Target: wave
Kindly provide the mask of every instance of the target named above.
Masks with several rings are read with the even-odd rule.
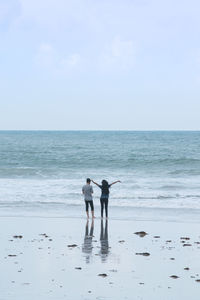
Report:
[[[200,194],[189,194],[183,195],[177,194],[175,195],[160,195],[150,196],[146,195],[140,196],[125,197],[121,196],[117,197],[111,197],[109,201],[109,206],[113,207],[117,206],[136,207],[153,207],[151,206],[169,208],[174,206],[181,208],[185,206],[191,207],[200,207]],[[84,206],[83,198],[79,197],[75,199],[72,198],[68,199],[48,200],[48,198],[39,200],[37,199],[28,200],[28,198],[23,200],[7,200],[0,200],[0,207],[5,208],[12,208],[16,209],[20,208],[24,209],[31,208],[45,208],[50,209],[53,207],[68,209],[66,208],[69,207]],[[99,197],[95,197],[94,200],[95,205],[99,205]]]
[[[200,199],[200,194],[181,195],[179,195],[181,194],[174,194],[170,195],[165,195],[145,196],[134,196],[130,197],[124,196],[118,197],[114,196],[114,198],[112,195],[111,199],[116,200],[134,200],[157,200],[174,199],[191,199],[189,198],[196,199]]]

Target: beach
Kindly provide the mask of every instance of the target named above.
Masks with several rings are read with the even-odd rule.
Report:
[[[0,153],[0,261],[1,267],[0,300],[20,300],[24,299],[39,300],[119,299],[170,300],[198,300],[200,289],[200,264],[199,260],[200,248],[199,218],[200,214],[200,158],[199,149],[200,137],[199,132],[146,132],[62,131],[0,131],[1,148]],[[100,220],[100,189],[93,185],[94,193],[94,203],[96,219],[87,223],[82,188],[88,176],[98,183],[105,179],[110,183],[118,180],[122,181],[110,188],[108,223]]]
[[[86,218],[18,217],[0,217],[1,253],[1,292],[0,299],[5,300],[13,299],[17,300],[26,299],[124,299],[165,299],[169,300],[182,299],[199,299],[200,283],[200,278],[199,274],[200,266],[199,256],[200,252],[200,235],[198,231],[199,223],[169,222],[123,220],[114,220],[102,221],[98,218],[87,222]]]

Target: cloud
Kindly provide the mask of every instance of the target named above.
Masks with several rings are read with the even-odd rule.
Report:
[[[2,21],[7,15],[9,10],[9,6],[5,3],[0,3],[0,21]]]
[[[196,56],[196,60],[198,64],[199,66],[200,64],[200,51],[198,51],[199,53],[198,52]]]
[[[71,55],[70,56],[65,59],[64,58],[61,62],[61,66],[62,64],[65,68],[67,66],[71,66],[73,67],[79,64],[80,60],[80,55],[76,53]]]
[[[66,57],[61,57],[51,44],[46,43],[42,43],[39,47],[35,59],[37,66],[45,70],[46,69],[51,70],[52,72],[56,71],[57,72],[64,71],[68,71],[72,69],[77,66],[80,62],[81,58],[79,54],[77,53],[66,55]]]
[[[105,47],[105,50],[102,57],[104,62],[106,66],[115,67],[119,67],[123,69],[129,69],[133,67],[135,62],[136,50],[136,48],[133,41],[131,40],[123,40],[118,36],[116,36],[111,42],[110,44]]]
[[[49,68],[54,66],[55,65],[55,61],[56,57],[53,47],[49,44],[45,43],[43,43],[39,46],[38,53],[36,55],[36,61],[37,65],[42,67]]]
[[[50,29],[54,28],[59,30],[61,25],[62,27],[66,27],[73,22],[79,22],[83,20],[87,20],[89,16],[90,5],[84,1],[80,0],[75,0],[71,1],[67,0],[28,0],[30,1],[24,0],[19,0],[21,7],[21,20],[22,22],[27,20],[35,23],[41,26],[47,27]]]
[[[4,0],[0,0],[0,23],[6,22],[5,23],[8,25],[13,22],[13,21],[20,13],[20,7],[16,1],[14,0],[8,0],[10,1]]]

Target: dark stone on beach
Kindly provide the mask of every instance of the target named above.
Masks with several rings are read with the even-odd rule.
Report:
[[[171,240],[166,240],[166,243],[171,243],[173,241]]]
[[[189,267],[185,267],[184,270],[190,270]]]
[[[108,276],[106,273],[101,273],[103,274],[99,274],[97,275],[104,278]]]
[[[170,260],[175,260],[175,258],[170,258]]]
[[[188,237],[182,237],[179,239],[184,240],[190,240],[190,238]]]
[[[136,232],[133,234],[140,235],[138,236],[143,237],[147,235],[148,234],[144,231],[139,231],[141,232]]]
[[[46,238],[50,237],[45,233],[41,234],[38,235],[43,236]]]
[[[49,239],[49,241],[52,241],[52,239]]]
[[[67,246],[70,248],[73,248],[78,246],[76,244],[72,244]]]
[[[144,253],[136,253],[136,255],[149,256],[150,256],[150,253],[146,252],[142,252]]]
[[[188,246],[193,246],[190,244],[183,244],[183,247]]]
[[[76,270],[82,270],[82,268],[80,267],[75,267]]]
[[[154,236],[154,238],[160,238],[160,236]]]
[[[200,279],[196,279],[198,280],[194,280],[199,283],[200,283]]]
[[[124,243],[126,241],[124,240],[121,240],[117,242],[121,243]]]
[[[18,255],[13,255],[9,254],[8,257],[16,257]]]
[[[138,283],[141,285],[144,285],[144,283],[142,282]]]
[[[14,235],[13,238],[19,238],[20,239],[24,237],[21,235]]]
[[[88,291],[88,293],[91,293],[91,291]]]
[[[196,244],[200,244],[200,242],[193,242]]]
[[[175,279],[179,278],[179,276],[175,275],[171,275],[170,278]]]

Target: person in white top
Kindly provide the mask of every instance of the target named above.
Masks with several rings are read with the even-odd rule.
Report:
[[[90,186],[91,180],[92,179],[88,178],[86,179],[86,183],[82,188],[82,192],[84,196],[85,203],[86,209],[87,218],[89,218],[89,204],[91,208],[92,219],[93,217],[94,219],[94,209],[93,198],[92,193],[93,195],[93,189],[91,185]]]

